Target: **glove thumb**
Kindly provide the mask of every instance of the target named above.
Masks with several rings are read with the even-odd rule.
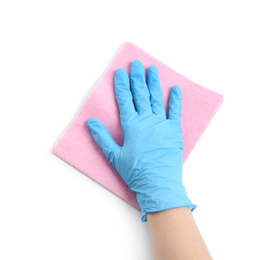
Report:
[[[88,125],[91,131],[91,133],[94,138],[96,142],[101,148],[103,152],[109,161],[113,164],[113,160],[115,155],[117,151],[119,151],[121,147],[116,143],[108,129],[98,120],[95,118],[90,118],[88,121]]]

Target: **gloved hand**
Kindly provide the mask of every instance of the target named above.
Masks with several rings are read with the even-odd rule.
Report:
[[[163,105],[163,96],[157,68],[153,64],[148,70],[146,83],[144,67],[140,60],[135,60],[131,65],[130,82],[128,74],[125,69],[121,68],[115,73],[115,93],[120,112],[120,117],[121,123],[124,133],[124,143],[122,147],[116,144],[111,134],[103,124],[99,120],[92,118],[88,120],[88,125],[95,140],[115,169],[120,175],[132,191],[136,192],[136,198],[141,209],[142,221],[146,222],[148,213],[174,208],[188,206],[194,211],[196,205],[192,204],[186,193],[182,180],[183,150],[183,141],[181,126],[181,116],[182,98],[181,89],[177,85],[172,88],[169,103],[168,120],[166,117],[165,109]]]

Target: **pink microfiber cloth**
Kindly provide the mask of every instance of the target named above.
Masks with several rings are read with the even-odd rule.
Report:
[[[120,197],[139,209],[135,194],[128,187],[113,167],[94,140],[88,127],[87,122],[89,118],[93,117],[98,119],[108,128],[116,142],[122,146],[124,137],[120,122],[119,112],[115,97],[114,88],[114,76],[116,71],[122,67],[129,73],[132,62],[136,59],[141,60],[144,65],[146,70],[152,65],[156,65],[158,69],[161,84],[163,92],[165,108],[168,108],[168,102],[171,88],[175,85],[180,85],[182,92],[182,127],[184,146],[184,163],[191,152],[223,101],[223,96],[199,85],[191,81],[131,43],[125,42],[104,74],[99,81],[83,106],[53,149],[53,153],[96,181]]]

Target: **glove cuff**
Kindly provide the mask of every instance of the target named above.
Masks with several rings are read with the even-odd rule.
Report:
[[[185,204],[175,205],[177,204],[173,205],[168,205],[168,208],[167,206],[163,208],[154,210],[150,210],[142,209],[141,212],[141,218],[142,222],[147,222],[147,214],[151,212],[156,212],[165,210],[170,209],[182,207],[188,207],[186,206],[190,207],[191,212],[195,211],[194,210],[197,206],[197,205],[190,203],[186,204],[185,202]]]
[[[150,212],[156,212],[174,208],[185,207],[187,206],[191,208],[192,213],[197,206],[191,202],[191,201],[188,197],[184,186],[183,185],[177,190],[172,190],[168,188],[160,188],[148,193],[149,195],[142,193],[136,193],[136,197],[139,205],[141,209],[142,222],[147,222],[147,214]]]

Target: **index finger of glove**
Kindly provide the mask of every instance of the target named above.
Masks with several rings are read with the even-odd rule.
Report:
[[[115,94],[119,109],[120,113],[120,118],[121,122],[126,122],[132,114],[136,112],[134,106],[132,94],[130,90],[129,78],[128,74],[126,70],[122,68],[118,69],[115,75],[114,81],[115,83]]]

